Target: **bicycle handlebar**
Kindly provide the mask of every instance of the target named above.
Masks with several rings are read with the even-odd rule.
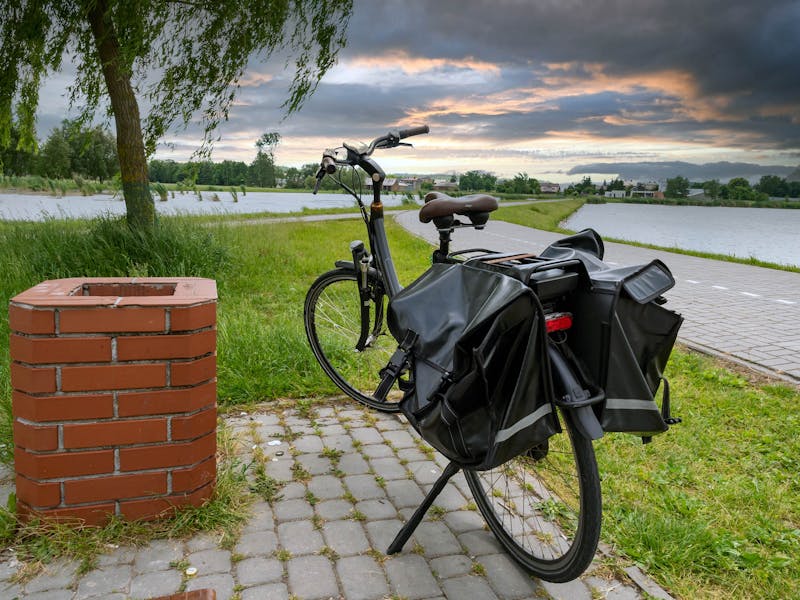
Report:
[[[403,139],[409,137],[422,134],[426,134],[430,132],[430,129],[428,125],[424,125],[401,130],[398,133],[399,139]]]

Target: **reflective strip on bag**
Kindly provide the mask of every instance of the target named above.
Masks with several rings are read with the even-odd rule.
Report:
[[[608,410],[636,410],[655,411],[660,414],[660,410],[654,401],[647,400],[616,398],[607,398],[605,402],[605,408]]]
[[[520,431],[533,425],[546,415],[552,413],[552,405],[548,403],[542,406],[532,413],[521,419],[509,427],[499,431],[495,438],[495,445],[503,442],[511,437]]]

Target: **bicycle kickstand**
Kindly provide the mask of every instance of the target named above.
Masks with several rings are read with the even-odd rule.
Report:
[[[425,497],[420,505],[411,517],[403,526],[387,549],[387,554],[390,555],[400,552],[417,527],[436,498],[442,491],[449,480],[453,476],[462,468],[454,462],[450,462],[436,481],[431,489]]]

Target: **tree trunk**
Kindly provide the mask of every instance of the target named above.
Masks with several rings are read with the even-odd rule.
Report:
[[[130,80],[131,74],[125,71],[120,63],[120,49],[113,23],[108,14],[107,0],[98,0],[88,12],[88,17],[107,87],[115,120],[118,152],[123,194],[126,206],[128,224],[137,229],[151,229],[155,222],[155,206],[149,190],[148,170],[144,145],[138,104]]]

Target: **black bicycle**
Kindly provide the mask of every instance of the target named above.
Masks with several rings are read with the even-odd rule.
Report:
[[[326,373],[343,392],[364,405],[381,411],[398,412],[405,377],[387,378],[384,371],[399,343],[388,332],[385,320],[387,302],[401,290],[386,235],[381,195],[385,173],[371,157],[375,150],[401,147],[405,138],[430,132],[427,125],[388,133],[365,145],[348,144],[323,152],[315,194],[323,177],[331,176],[356,199],[366,226],[368,245],[359,240],[350,243],[350,258],[335,262],[336,268],[319,276],[307,292],[304,309],[305,328],[312,351]],[[494,469],[482,471],[463,469],[475,501],[492,532],[516,561],[535,576],[557,582],[572,580],[583,572],[593,558],[600,535],[602,507],[600,483],[591,437],[573,410],[563,404],[557,408],[563,432]],[[433,221],[439,232],[440,246],[433,253],[433,263],[461,262],[478,256],[496,266],[520,261],[519,257],[497,254],[480,248],[450,253],[451,233],[458,227],[483,227],[497,204],[496,198],[481,194],[455,198],[433,192],[419,212],[423,222]],[[545,298],[551,342],[548,349],[553,379],[559,394],[581,385],[560,345],[571,320],[558,306],[571,289],[562,282],[553,287],[553,297]],[[451,464],[389,549],[390,553],[399,551],[450,476],[461,468]],[[356,189],[363,180],[359,168],[371,182],[372,201],[367,208]],[[550,268],[541,270],[538,286],[549,279],[563,281],[564,269]],[[350,186],[342,174],[343,169],[353,170]]]

